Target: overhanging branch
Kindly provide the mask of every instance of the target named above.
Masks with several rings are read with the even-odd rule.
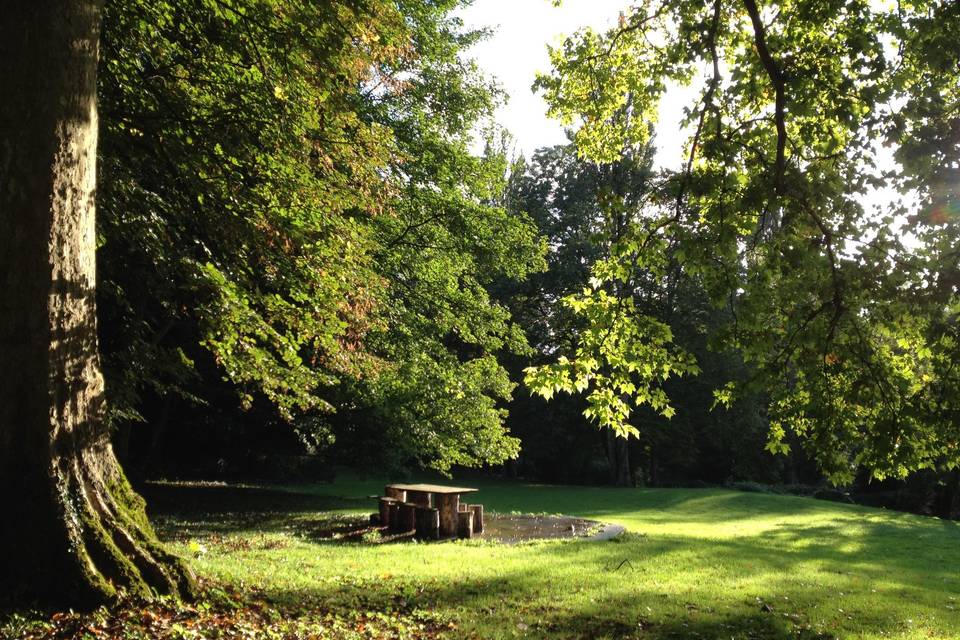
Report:
[[[785,75],[772,56],[766,41],[766,29],[761,19],[757,5],[755,0],[744,0],[744,5],[750,17],[753,27],[755,44],[761,62],[773,86],[775,93],[775,109],[774,118],[777,131],[777,145],[774,182],[774,192],[776,196],[782,195],[784,188],[784,178],[786,162],[785,153],[787,138],[785,123]]]

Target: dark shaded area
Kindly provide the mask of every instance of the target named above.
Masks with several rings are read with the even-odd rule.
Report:
[[[222,541],[224,535],[247,531],[293,534],[312,541],[336,539],[358,532],[360,536],[368,532],[369,522],[366,518],[329,512],[338,509],[355,509],[372,503],[370,499],[312,495],[259,486],[229,485],[221,483],[201,482],[181,483],[147,482],[137,487],[148,503],[149,515],[159,536],[166,541],[182,541],[200,538]]]
[[[213,537],[219,541],[224,534],[249,532],[293,534],[315,542],[389,542],[407,540],[410,536],[389,534],[383,527],[372,525],[368,516],[334,513],[329,511],[340,509],[375,508],[374,500],[367,498],[351,498],[300,493],[266,487],[193,482],[174,483],[148,482],[140,485],[140,491],[150,504],[150,515],[160,535],[167,540],[187,540],[199,537]],[[485,532],[477,538],[510,543],[541,539],[566,539],[591,535],[599,531],[602,523],[572,516],[504,514],[488,513],[485,517]]]
[[[228,514],[240,512],[253,515],[258,513],[287,514],[309,513],[328,510],[355,508],[365,505],[374,506],[373,500],[366,498],[353,498],[302,493],[264,486],[229,484],[217,482],[142,482],[136,488],[148,502],[151,517],[175,514],[190,516],[205,514],[220,518]]]

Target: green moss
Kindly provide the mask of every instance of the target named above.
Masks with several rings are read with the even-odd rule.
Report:
[[[85,544],[93,563],[103,575],[101,576],[127,593],[143,597],[150,597],[154,595],[134,561],[119,548],[101,518],[90,509],[80,509],[82,533]]]
[[[110,582],[105,579],[103,575],[94,569],[95,564],[84,546],[77,550],[77,560],[80,572],[80,584],[72,591],[79,593],[89,592],[80,606],[93,606],[102,602],[116,599],[117,591]]]
[[[107,481],[107,488],[118,509],[123,510],[125,517],[134,522],[141,531],[155,538],[152,526],[146,515],[146,503],[133,488],[117,463],[111,476]]]
[[[118,512],[117,516],[134,538],[158,564],[166,584],[162,585],[153,585],[165,595],[173,595],[191,599],[196,593],[196,584],[192,572],[182,559],[168,551],[158,539],[146,515],[146,502],[134,490],[117,464],[107,486]]]

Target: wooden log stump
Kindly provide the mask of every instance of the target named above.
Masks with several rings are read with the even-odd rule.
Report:
[[[407,501],[418,506],[429,507],[431,506],[431,495],[429,492],[413,491],[407,491]]]
[[[458,520],[459,494],[441,494],[437,493],[436,499],[440,522],[440,538],[455,537],[458,531]]]
[[[406,494],[407,492],[403,490],[392,488],[388,486],[385,489],[384,495],[387,497],[393,498],[399,502],[405,502],[407,498]]]
[[[474,533],[479,534],[483,532],[483,504],[470,505],[473,513],[473,529]]]
[[[408,533],[414,531],[415,527],[415,517],[417,505],[405,502],[398,505],[398,518],[397,531],[400,533]]]
[[[388,504],[388,513],[389,527],[391,532],[399,532],[399,502],[394,501]]]
[[[472,510],[470,511],[464,511],[458,512],[458,538],[473,538],[473,519],[474,515]]]
[[[435,540],[439,539],[440,532],[439,525],[439,513],[438,509],[429,507],[419,506],[416,508],[415,523],[416,537],[425,540]]]
[[[379,508],[380,524],[384,526],[390,526],[390,516],[389,505],[396,502],[395,499],[388,497],[379,497]]]

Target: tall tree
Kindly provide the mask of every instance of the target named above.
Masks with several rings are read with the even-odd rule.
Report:
[[[574,356],[591,330],[590,324],[581,320],[573,309],[578,309],[583,290],[590,286],[591,269],[615,253],[638,208],[637,203],[645,198],[646,185],[651,175],[652,149],[650,145],[625,150],[621,157],[611,163],[591,163],[578,158],[574,144],[543,151],[535,155],[529,175],[518,176],[513,182],[515,206],[523,203],[529,207],[553,249],[550,256],[550,271],[531,283],[540,289],[541,305],[547,312],[528,319],[540,354],[555,353],[566,359]],[[628,443],[625,438],[618,438],[613,430],[607,430],[604,437],[611,484],[623,486],[633,484]],[[634,294],[623,287],[608,290],[618,299],[632,298]],[[609,375],[609,367],[597,360],[596,374]],[[562,369],[558,367],[551,372],[559,373]],[[594,399],[588,394],[587,403]]]
[[[353,1],[193,0],[181,2],[134,0],[107,5],[100,90],[104,121],[101,155],[104,184],[99,222],[100,297],[108,388],[117,421],[147,421],[155,431],[169,402],[191,403],[195,416],[242,405],[319,449],[339,434],[341,445],[366,442],[358,449],[395,452],[394,459],[446,468],[453,463],[479,464],[514,454],[517,445],[504,430],[500,401],[513,388],[494,354],[506,343],[522,349],[522,339],[505,310],[490,300],[487,285],[501,275],[517,277],[539,264],[539,245],[524,215],[507,215],[498,201],[505,171],[501,153],[478,157],[469,150],[477,127],[492,111],[497,92],[463,52],[483,34],[466,30],[454,13],[460,0]]]
[[[714,351],[707,347],[708,333],[725,323],[727,311],[713,307],[698,278],[680,268],[674,257],[661,278],[637,272],[630,283],[620,283],[616,295],[633,297],[636,312],[651,316],[669,327],[675,345],[695,356],[702,371],[696,378],[672,378],[663,384],[677,414],[672,420],[647,407],[632,410],[628,423],[639,431],[639,439],[616,438],[613,429],[603,429],[600,439],[584,428],[585,397],[566,397],[547,406],[538,397],[520,398],[510,405],[510,422],[523,443],[524,472],[553,480],[602,480],[597,471],[606,470],[612,483],[701,481],[720,482],[731,479],[771,480],[777,478],[783,463],[763,450],[765,427],[758,396],[746,396],[730,411],[711,411],[712,389],[732,379],[743,380],[747,377],[740,357],[734,350]],[[607,260],[642,212],[642,205],[655,181],[652,145],[642,152],[630,150],[612,164],[597,163],[578,157],[574,144],[539,150],[528,164],[516,170],[511,180],[511,207],[529,212],[549,244],[548,269],[504,291],[518,322],[525,327],[537,354],[520,366],[549,363],[561,356],[576,360],[581,339],[593,330],[584,314],[574,312],[568,304],[591,288],[592,268]],[[537,415],[550,414],[549,421],[530,417]],[[606,457],[596,455],[602,442]]]
[[[540,80],[556,115],[578,124],[577,145],[587,156],[600,160],[616,158],[624,144],[644,140],[668,85],[694,85],[699,90],[686,112],[687,137],[682,168],[666,173],[619,259],[596,273],[599,282],[624,282],[642,272],[657,275],[670,248],[684,269],[700,278],[715,304],[728,306],[731,321],[715,338],[742,351],[758,372],[752,382],[771,393],[770,450],[785,451],[787,434],[794,433],[835,481],[850,481],[859,464],[881,477],[924,468],[954,468],[960,461],[951,405],[955,340],[949,327],[956,323],[956,250],[955,222],[960,149],[957,141],[960,80],[956,42],[960,29],[960,4],[928,0],[882,5],[864,1],[795,0],[761,4],[754,0],[670,1],[634,7],[606,34],[583,30],[553,52],[554,72]],[[604,403],[600,421],[619,429],[633,405],[661,397],[640,386],[580,377]],[[642,364],[624,347],[604,341],[603,345],[625,369]],[[864,206],[865,197],[878,186],[898,195],[878,208]],[[644,320],[632,323],[641,340],[657,340],[660,329]],[[881,167],[878,149],[889,144],[901,167]],[[913,251],[901,241],[904,229],[924,238],[923,248]],[[575,388],[573,378],[542,379],[544,389]],[[617,312],[594,317],[594,327],[621,317]],[[619,117],[630,97],[635,117],[627,121]],[[718,389],[718,401],[731,400],[732,388]]]
[[[95,304],[95,248],[94,215],[97,133],[96,76],[101,5],[96,0],[7,2],[0,26],[0,85],[7,95],[0,105],[0,225],[6,236],[0,247],[3,294],[0,309],[0,492],[5,511],[0,523],[0,542],[5,550],[0,569],[0,589],[7,593],[63,600],[71,604],[89,604],[111,596],[121,589],[141,595],[185,593],[193,581],[187,567],[163,549],[146,520],[143,501],[132,491],[113,455],[104,413],[104,389],[98,358]]]

